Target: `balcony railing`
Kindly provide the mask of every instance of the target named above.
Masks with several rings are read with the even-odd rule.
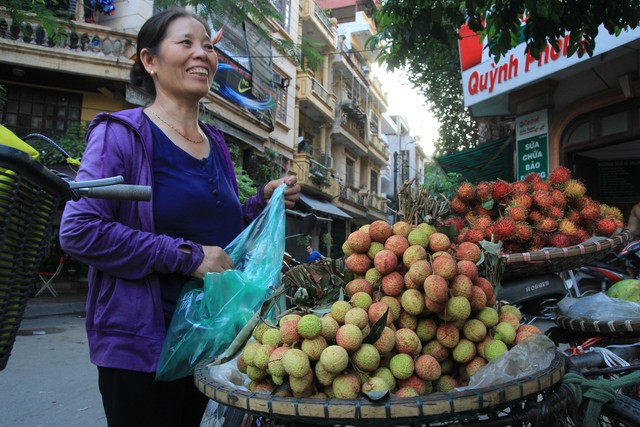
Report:
[[[117,59],[124,58],[130,58],[135,52],[135,43],[136,35],[114,30],[99,26],[78,22],[74,23],[75,28],[68,28],[58,36],[56,40],[49,36],[42,26],[36,23],[26,23],[26,29],[23,30],[7,16],[0,16],[0,38],[14,41],[14,42],[66,51],[70,53],[84,53]]]
[[[331,33],[333,32],[333,26],[329,18],[325,13],[318,5],[318,4],[314,2],[314,9],[315,15],[322,23],[325,27],[328,32]]]
[[[327,89],[322,86],[322,84],[313,77],[311,79],[311,87],[313,92],[319,97],[327,104],[329,105],[331,104],[330,100],[331,96],[331,94]]]

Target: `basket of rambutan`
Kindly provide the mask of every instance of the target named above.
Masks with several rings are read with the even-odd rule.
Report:
[[[465,181],[457,188],[455,196],[449,202],[451,216],[445,220],[443,225],[455,225],[458,232],[456,239],[457,243],[468,241],[479,243],[484,240],[502,243],[501,255],[505,265],[504,278],[560,271],[574,268],[604,257],[609,251],[621,247],[631,238],[626,229],[622,212],[615,207],[600,203],[586,195],[586,188],[580,180],[573,179],[570,170],[561,166],[552,171],[546,179],[535,172],[514,183],[502,180],[484,181],[474,184]]]

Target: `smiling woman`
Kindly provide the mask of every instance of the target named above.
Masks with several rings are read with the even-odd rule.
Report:
[[[209,27],[198,17],[181,8],[173,8],[153,15],[138,32],[136,60],[131,71],[131,84],[149,93],[151,101],[148,106],[107,114],[98,114],[88,128],[86,150],[76,179],[83,180],[122,175],[127,183],[150,185],[153,192],[152,203],[105,201],[98,204],[82,201],[66,204],[60,228],[60,242],[63,250],[88,266],[87,329],[91,359],[98,367],[100,389],[109,426],[140,425],[169,426],[199,426],[208,399],[196,389],[190,376],[171,381],[156,381],[156,372],[161,349],[183,286],[196,280],[199,285],[206,272],[221,272],[234,268],[234,263],[223,249],[262,211],[277,188],[286,183],[285,206],[291,209],[300,196],[295,176],[270,181],[259,188],[257,194],[241,203],[231,158],[221,132],[198,118],[200,100],[207,94],[218,66]]]

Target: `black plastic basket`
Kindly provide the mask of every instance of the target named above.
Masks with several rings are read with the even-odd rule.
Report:
[[[53,219],[69,192],[68,184],[26,153],[11,147],[0,145],[0,371],[6,367],[27,303],[30,288],[34,282],[51,232]]]

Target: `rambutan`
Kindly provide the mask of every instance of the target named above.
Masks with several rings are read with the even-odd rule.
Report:
[[[471,223],[475,221],[478,215],[477,214],[474,209],[473,211],[469,211],[464,214],[464,221],[468,222],[466,223]]]
[[[527,193],[523,193],[525,194],[521,194],[514,196],[511,202],[512,204],[517,205],[523,206],[528,209],[530,209],[533,203],[533,200],[531,194]]]
[[[585,219],[593,221],[599,219],[601,210],[598,202],[594,201],[590,201],[584,206],[580,212],[581,216]]]
[[[485,239],[485,230],[479,228],[471,227],[473,228],[469,228],[465,234],[465,241],[469,242],[478,243],[483,240]]]
[[[596,232],[601,235],[606,236],[610,236],[614,234],[617,228],[616,221],[611,217],[606,217],[597,221],[596,226]]]
[[[565,218],[576,224],[580,224],[582,222],[583,218],[581,212],[576,210],[567,210],[569,211],[565,211]]]
[[[542,191],[549,192],[551,191],[551,187],[548,182],[547,182],[543,180],[539,180],[541,181],[536,181],[532,183],[531,184],[531,192]]]
[[[512,183],[511,187],[514,195],[518,195],[528,193],[530,192],[530,184],[524,181],[517,181],[513,183]]]
[[[501,180],[493,181],[492,192],[493,199],[499,201],[503,199],[509,195],[511,191],[511,187],[509,183],[505,181]]]
[[[532,193],[533,205],[537,206],[544,211],[550,209],[553,203],[552,199],[548,191],[539,190]]]
[[[539,221],[535,224],[536,229],[540,231],[548,233],[551,232],[555,231],[557,228],[557,222],[554,220],[548,217],[544,217]]]
[[[530,225],[525,222],[515,222],[515,232],[514,237],[518,242],[525,243],[529,242],[533,236],[533,231]]]
[[[468,202],[476,198],[476,187],[469,182],[464,182],[459,185],[456,191],[456,196],[463,201]]]
[[[578,228],[575,223],[574,223],[567,219],[562,219],[558,225],[558,230],[559,232],[568,236],[574,236],[579,233],[578,232]]]
[[[563,166],[559,166],[553,170],[550,174],[548,179],[552,184],[556,185],[560,185],[568,181],[571,177],[571,171]]]
[[[616,207],[611,206],[604,204],[600,205],[601,211],[601,216],[604,217],[611,217],[624,221],[624,217],[620,209]]]
[[[529,212],[528,219],[529,222],[534,224],[545,218],[545,215],[541,211],[537,209],[534,209]]]
[[[506,217],[511,219],[516,222],[525,221],[528,215],[528,210],[523,206],[510,204],[507,208],[505,212]]]
[[[447,218],[439,223],[438,225],[441,226],[447,227],[454,226],[456,230],[457,231],[458,231],[462,230],[465,226],[464,220],[462,218],[454,216],[450,216],[452,217]]]
[[[551,196],[553,205],[558,207],[563,208],[567,205],[567,200],[564,194],[561,190],[557,189],[555,189],[551,191],[550,196]]]
[[[480,181],[476,186],[476,194],[478,199],[482,202],[484,202],[492,199],[492,183],[484,181]]]
[[[477,228],[484,229],[491,224],[492,224],[493,221],[489,215],[479,215],[472,224],[473,227]]]
[[[467,230],[468,232],[468,227],[466,227],[459,231],[455,238],[455,242],[458,244],[459,244],[465,241],[466,235]]]
[[[454,213],[458,215],[462,215],[468,211],[468,205],[461,199],[457,196],[454,196],[450,202],[449,204],[450,210]]]
[[[501,240],[506,240],[510,238],[514,235],[515,231],[515,225],[514,221],[508,218],[499,218],[494,224],[494,234]]]
[[[542,248],[548,245],[549,241],[549,235],[550,234],[539,231],[534,231],[532,237],[531,242],[531,246],[539,248]]]
[[[564,187],[564,191],[567,197],[573,199],[580,199],[585,196],[586,190],[584,184],[578,180],[571,179],[566,182]]]
[[[484,229],[484,238],[489,241],[496,242],[500,239],[495,236],[495,225],[492,223]]]
[[[477,205],[475,209],[475,213],[479,216],[491,216],[492,212],[492,210],[486,209],[481,205]]]
[[[571,242],[569,236],[566,235],[561,233],[554,233],[550,236],[549,243],[550,245],[554,247],[566,247],[571,246]]]
[[[576,245],[581,243],[584,242],[590,238],[590,234],[585,230],[582,228],[577,228],[577,231],[575,235],[571,236],[570,235],[570,239],[571,245]]]
[[[547,215],[551,218],[558,220],[564,217],[565,213],[563,209],[557,206],[552,206],[547,210]]]
[[[530,173],[524,177],[524,181],[530,183],[530,184],[534,182],[541,181],[544,179],[538,174],[539,173],[533,172],[531,173]]]

